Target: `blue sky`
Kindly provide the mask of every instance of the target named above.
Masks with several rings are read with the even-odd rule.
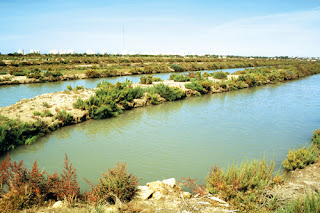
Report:
[[[73,49],[77,52],[84,52],[89,49],[99,52],[105,50],[111,53],[120,52],[124,49],[133,53],[180,53],[245,55],[276,56],[282,55],[295,56],[307,56],[320,57],[320,0],[281,0],[256,1],[246,0],[241,1],[189,0],[180,1],[172,0],[168,1],[122,0],[115,1],[101,0],[84,1],[80,0],[65,1],[11,0],[0,0],[0,52],[4,53],[15,52],[19,49],[24,49],[26,53],[31,49],[40,49],[42,54],[52,49]],[[122,47],[122,33],[123,27],[125,32],[124,37],[124,47]]]

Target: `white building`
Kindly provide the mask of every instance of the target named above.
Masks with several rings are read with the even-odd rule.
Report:
[[[20,54],[24,55],[24,50],[23,49],[19,49],[18,52],[18,54]]]
[[[61,50],[60,49],[59,54],[66,54],[68,52],[65,50]]]
[[[30,54],[40,54],[40,50],[32,49],[30,50]]]
[[[96,52],[92,50],[87,50],[86,53],[87,55],[91,55],[96,54]]]
[[[49,54],[58,54],[60,52],[58,50],[54,49],[52,50],[51,51],[50,49]]]
[[[75,54],[75,50],[69,49],[68,51],[67,49],[67,54]]]

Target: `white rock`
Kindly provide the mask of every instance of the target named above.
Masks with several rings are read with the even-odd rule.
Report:
[[[56,201],[52,207],[53,208],[60,208],[64,206],[63,202],[61,201],[57,201],[57,203]]]
[[[162,183],[171,187],[172,188],[174,188],[176,186],[176,182],[175,178],[169,178],[171,179],[166,179],[162,181]]]
[[[151,189],[147,186],[139,186],[137,187],[138,191],[136,195],[139,198],[143,200],[147,200],[154,192],[155,191]]]
[[[184,192],[182,193],[183,197],[183,198],[188,199],[192,198],[191,197],[191,193],[189,192]]]
[[[152,196],[153,199],[157,200],[161,199],[162,195],[160,191],[157,191],[153,193]]]

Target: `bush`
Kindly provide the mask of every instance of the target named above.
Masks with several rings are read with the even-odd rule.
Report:
[[[1,212],[10,212],[44,204],[45,201],[49,199],[54,199],[65,200],[70,203],[80,196],[80,189],[78,185],[76,171],[70,163],[66,154],[65,163],[63,172],[60,179],[57,173],[45,176],[46,172],[45,171],[39,172],[37,161],[35,161],[31,171],[28,171],[26,167],[23,166],[23,161],[11,163],[9,154],[6,159],[0,163],[0,190],[1,194],[0,203],[0,208]]]
[[[227,79],[227,74],[221,71],[217,72],[215,72],[211,74],[213,78],[218,79]]]
[[[283,162],[283,167],[288,171],[294,170],[298,168],[301,169],[308,165],[313,163],[317,160],[319,155],[319,151],[316,145],[311,145],[308,149],[306,146],[302,147],[299,149],[290,150],[288,154],[286,159]]]
[[[31,73],[28,73],[27,77],[29,78],[33,78],[38,79],[42,77],[42,71],[40,69],[36,68],[33,69],[29,72]]]
[[[79,97],[75,103],[74,102],[73,106],[78,109],[85,110],[86,108],[86,104],[84,100],[83,100]]]
[[[157,77],[153,77],[153,75],[148,75],[150,76],[141,76],[140,78],[140,82],[138,83],[143,84],[152,84],[152,82],[156,82],[163,81],[161,78]]]
[[[312,137],[311,142],[313,144],[318,146],[319,148],[320,144],[320,129],[316,130],[315,130]]]
[[[173,74],[175,73],[171,74],[169,78],[170,80],[174,80],[176,82],[185,82],[190,81],[190,77],[188,75],[178,74]]]
[[[18,145],[26,144],[25,143],[25,141],[37,135],[41,135],[46,133],[47,131],[48,133],[48,127],[46,123],[37,121],[38,122],[30,123],[32,124],[22,122],[18,120],[14,120],[7,118],[3,116],[0,116],[0,153],[13,149]]]
[[[186,96],[184,92],[180,89],[176,87],[170,87],[166,85],[162,84],[157,84],[159,85],[154,85],[154,89],[155,93],[157,93],[162,97],[166,99],[168,101],[173,101],[185,98]]]
[[[72,123],[74,122],[74,118],[73,118],[72,114],[66,112],[66,110],[59,110],[55,116],[54,118],[60,121],[60,123],[61,121],[63,125],[67,125]]]
[[[195,82],[185,84],[185,87],[188,89],[194,90],[200,92],[202,94],[206,92],[206,91],[199,82],[195,81]]]
[[[302,213],[306,212],[311,213],[320,212],[320,194],[319,192],[316,194],[312,193],[311,195],[307,193],[306,197],[302,198],[298,198],[287,202],[286,206],[283,208],[280,207],[277,212],[280,213],[291,213],[295,212],[298,213]]]
[[[115,169],[108,169],[108,173],[102,173],[103,178],[101,178],[96,186],[93,186],[87,181],[91,186],[91,190],[87,196],[89,201],[94,202],[101,202],[105,200],[111,203],[116,203],[117,198],[123,201],[130,201],[137,190],[136,188],[138,185],[138,178],[131,174],[127,173],[126,163],[122,164],[118,162],[114,168]]]
[[[176,72],[184,72],[185,71],[181,66],[176,64],[172,64],[170,67]]]
[[[209,193],[214,194],[219,194],[220,198],[232,204],[241,210],[239,211],[245,210],[254,212],[258,210],[258,204],[263,201],[266,197],[261,196],[260,190],[264,190],[268,187],[272,187],[272,185],[282,182],[282,177],[278,175],[273,175],[274,169],[274,162],[269,163],[264,159],[260,161],[256,160],[249,162],[244,162],[240,164],[240,166],[235,167],[234,165],[226,171],[219,169],[217,166],[211,167],[210,171],[206,179],[206,185]]]
[[[86,73],[85,73],[88,78],[97,78],[101,77],[100,73],[94,70],[90,69],[91,70],[86,71]]]

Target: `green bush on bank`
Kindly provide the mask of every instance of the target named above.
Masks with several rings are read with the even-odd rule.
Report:
[[[299,198],[289,201],[284,207],[280,206],[277,211],[279,213],[313,213],[320,212],[320,192],[316,193],[318,194],[312,193],[313,194],[308,194],[303,198]]]
[[[174,101],[182,99],[186,97],[186,94],[180,89],[176,87],[170,87],[166,85],[162,84],[158,84],[153,86],[154,92],[158,94],[162,97],[166,99],[168,101]]]
[[[274,174],[274,162],[269,163],[265,159],[261,160],[257,160],[244,162],[237,166],[232,165],[227,171],[220,169],[216,166],[212,167],[209,173],[206,178],[206,186],[210,194],[219,194],[219,197],[241,210],[250,211],[256,211],[260,208],[259,204],[266,198],[262,195],[261,191],[278,183],[282,182],[282,176]]]
[[[318,146],[319,149],[320,143],[320,129],[317,130],[315,130],[311,139],[311,144]]]
[[[153,77],[153,75],[148,75],[150,76],[141,76],[140,78],[140,82],[138,83],[143,84],[152,84],[152,82],[159,82],[163,81],[161,78],[157,77]]]
[[[176,82],[185,82],[190,81],[190,79],[189,75],[178,74],[174,74],[174,73],[170,75],[169,80],[174,80]]]
[[[188,90],[189,89],[197,91],[202,94],[207,92],[208,91],[204,89],[202,85],[202,84],[197,81],[194,81],[190,83],[186,83],[185,86]]]
[[[17,120],[10,119],[3,116],[0,116],[0,153],[2,153],[9,150],[14,149],[16,146],[24,144],[28,141],[27,144],[29,144],[35,141],[34,135],[35,136],[40,136],[50,131],[48,128],[47,124],[43,122],[37,121],[31,124]]]
[[[290,150],[288,154],[286,159],[283,162],[283,166],[285,170],[290,171],[297,169],[301,169],[305,167],[310,164],[314,163],[318,158],[319,154],[319,150],[316,145],[312,145],[308,147],[306,146],[299,148],[301,149],[296,149]]]
[[[219,72],[215,72],[208,75],[210,75],[214,78],[217,79],[227,79],[227,74],[221,71],[217,71]]]

